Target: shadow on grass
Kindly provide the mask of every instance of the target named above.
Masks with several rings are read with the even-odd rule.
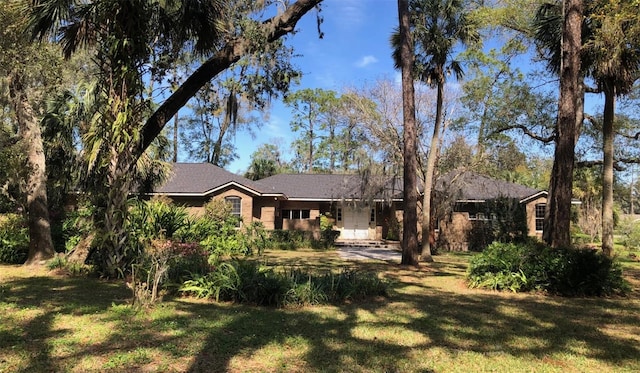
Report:
[[[550,356],[566,353],[597,360],[621,369],[639,369],[640,306],[636,299],[569,299],[531,295],[516,295],[466,290],[462,293],[439,285],[439,281],[460,281],[465,267],[455,259],[449,262],[441,261],[435,265],[416,269],[379,263],[345,263],[332,260],[302,263],[317,268],[334,268],[338,263],[363,270],[381,271],[392,283],[390,298],[360,303],[295,309],[276,309],[178,299],[166,302],[149,311],[137,314],[112,304],[123,304],[130,293],[122,285],[87,279],[52,277],[17,278],[4,282],[0,294],[0,308],[3,320],[0,329],[0,351],[15,351],[29,361],[20,365],[19,371],[70,371],[84,358],[93,357],[98,365],[95,370],[115,369],[121,371],[149,370],[203,372],[226,371],[356,371],[360,372],[435,371],[435,366],[423,357],[433,348],[444,349],[453,356],[460,353],[473,352],[484,356],[505,355],[523,359],[546,359]],[[75,332],[54,325],[58,315],[74,315],[107,328],[103,338],[87,343],[69,342],[68,352],[53,351]],[[28,318],[20,312],[32,313]],[[155,356],[146,350],[157,351]]]
[[[3,313],[0,335],[0,351],[13,351],[28,357],[27,364],[18,371],[24,372],[47,371],[60,371],[59,367],[51,355],[52,341],[64,337],[67,331],[53,328],[54,319],[60,315],[73,315],[80,316],[104,313],[113,303],[124,303],[129,293],[119,284],[98,281],[93,279],[40,276],[34,276],[3,281],[0,293],[0,312]],[[4,356],[0,361],[0,371],[5,360]]]

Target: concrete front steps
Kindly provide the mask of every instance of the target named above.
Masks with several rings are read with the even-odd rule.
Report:
[[[397,250],[401,250],[400,244],[398,241],[374,240],[343,240],[339,239],[333,244],[337,247],[345,247],[368,248],[380,248]]]

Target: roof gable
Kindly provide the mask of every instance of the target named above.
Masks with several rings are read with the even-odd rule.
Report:
[[[231,186],[241,189],[253,194],[257,195],[262,193],[261,187],[254,181],[232,173],[212,164],[206,163],[174,163],[172,166],[171,175],[167,181],[155,190],[156,194],[180,195],[203,196],[208,195],[225,188]]]

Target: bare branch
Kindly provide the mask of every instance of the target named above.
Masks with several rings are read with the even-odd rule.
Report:
[[[640,139],[640,132],[638,132],[632,135],[624,133],[616,133],[619,135],[625,138],[629,139],[636,140]]]

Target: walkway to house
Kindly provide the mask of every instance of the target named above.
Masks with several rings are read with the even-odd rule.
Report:
[[[342,259],[359,261],[366,260],[378,260],[398,262],[399,263],[401,259],[401,253],[396,246],[369,242],[364,243],[360,242],[351,242],[345,241],[336,243],[337,251],[339,255]]]

